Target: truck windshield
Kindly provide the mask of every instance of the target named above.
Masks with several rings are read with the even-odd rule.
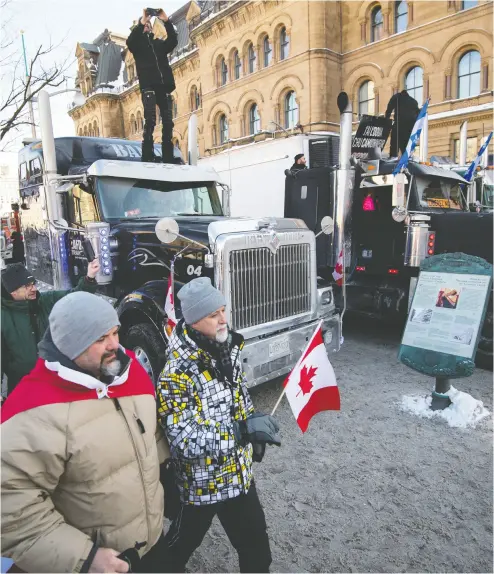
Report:
[[[465,201],[461,190],[460,183],[452,180],[444,180],[437,177],[431,178],[426,178],[417,176],[416,183],[421,207],[463,210],[465,209]]]
[[[97,192],[105,219],[109,220],[116,219],[122,220],[126,219],[155,218],[183,215],[203,216],[208,215],[222,215],[222,210],[215,183],[211,182],[167,182],[151,180],[139,180],[124,178],[103,177],[97,179]]]

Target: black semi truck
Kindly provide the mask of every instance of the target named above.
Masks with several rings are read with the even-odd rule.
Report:
[[[285,193],[285,217],[301,217],[311,230],[320,231],[323,217],[330,216],[345,229],[343,244],[339,243],[337,233],[329,236],[320,235],[317,240],[318,273],[328,281],[331,277],[342,246],[344,250],[346,274],[346,306],[348,310],[387,320],[405,320],[417,280],[420,262],[425,258],[435,254],[460,252],[481,257],[490,263],[493,263],[493,213],[489,210],[472,213],[467,202],[463,177],[454,171],[410,161],[402,181],[401,205],[397,208],[396,178],[392,175],[398,160],[352,161],[347,184],[343,190],[337,183],[337,167],[302,170],[297,173],[287,173]],[[492,295],[483,327],[477,355],[477,364],[492,368],[493,335]]]
[[[88,238],[102,266],[97,278],[99,294],[108,298],[117,307],[121,323],[121,342],[135,352],[152,377],[156,377],[165,363],[167,346],[165,300],[172,261],[174,265],[175,290],[197,276],[208,276],[227,298],[230,327],[242,333],[246,341],[243,354],[244,367],[250,386],[289,373],[321,319],[327,351],[339,350],[340,326],[330,283],[317,275],[314,234],[301,219],[266,218],[236,219],[228,217],[229,188],[219,183],[218,173],[211,167],[141,162],[139,142],[98,138],[72,137],[55,139],[52,158],[47,142],[32,142],[19,152],[20,189],[27,264],[38,279],[55,288],[71,288],[86,271],[87,263],[83,241]],[[179,232],[164,243],[158,238],[157,224],[164,221]]]

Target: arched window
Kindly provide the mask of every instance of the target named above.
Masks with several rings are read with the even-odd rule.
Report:
[[[138,110],[136,115],[137,131],[139,132],[143,130],[143,120],[142,115],[140,110]]]
[[[407,0],[399,0],[396,2],[395,15],[395,33],[403,32],[407,29],[408,23],[408,9]]]
[[[255,70],[256,64],[256,54],[255,49],[252,43],[250,43],[248,49],[248,72],[252,74]]]
[[[196,99],[195,106],[196,104],[196,109],[199,109],[201,106],[201,94],[200,89],[196,89],[196,93],[195,95]]]
[[[137,125],[136,120],[134,115],[132,114],[130,118],[130,126],[131,134],[135,134],[137,131]]]
[[[285,60],[289,55],[290,41],[285,27],[283,27],[280,32],[280,60]]]
[[[268,36],[266,36],[263,41],[263,49],[264,63],[264,67],[268,67],[270,64],[272,60],[272,46],[271,44]]]
[[[199,101],[198,90],[196,86],[193,86],[191,92],[191,97],[190,95],[191,101],[191,111],[195,111],[198,110],[200,102]]]
[[[79,136],[83,136],[83,129],[81,128],[79,128],[79,133],[78,131]]]
[[[472,50],[463,55],[459,61],[458,70],[458,97],[463,98],[477,96],[480,92],[480,75],[481,63],[480,52]]]
[[[94,121],[93,128],[93,130],[94,136],[99,137],[99,129],[98,125],[96,121]]]
[[[259,113],[257,104],[253,104],[249,110],[249,135],[253,135],[259,132],[261,128],[261,121]]]
[[[222,114],[219,118],[219,134],[220,144],[223,144],[227,142],[229,138],[228,125],[228,121],[226,117],[226,115]]]
[[[220,78],[219,76],[220,86],[222,86],[226,85],[228,77],[228,68],[226,62],[224,58],[222,58],[220,62],[219,70]]]
[[[87,126],[84,126],[84,136],[88,136],[88,130]]]
[[[294,91],[289,91],[286,95],[284,99],[284,117],[285,129],[294,128],[298,124],[299,116],[299,111],[298,106],[296,100],[296,95]]]
[[[175,119],[178,115],[178,107],[176,99],[172,96],[170,96],[171,104],[172,119]]]
[[[423,71],[421,67],[417,66],[410,69],[406,75],[405,80],[405,88],[410,96],[414,98],[417,102],[420,107],[423,102]]]
[[[241,74],[241,69],[242,65],[241,64],[241,60],[239,54],[237,50],[235,50],[233,57],[234,76],[234,80],[238,80],[240,78]]]
[[[366,81],[359,87],[358,99],[358,103],[359,115],[361,116],[365,114],[374,115],[375,109],[374,82],[370,81]]]
[[[383,29],[383,17],[382,10],[380,6],[376,6],[372,11],[371,16],[371,42],[379,41],[382,37]]]

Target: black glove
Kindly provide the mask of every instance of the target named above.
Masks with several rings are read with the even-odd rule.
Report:
[[[240,444],[244,445],[251,441],[252,444],[257,443],[281,445],[281,440],[278,434],[279,427],[276,421],[272,416],[260,413],[256,413],[243,421],[234,421],[234,431],[236,439]]]
[[[253,448],[253,461],[256,462],[262,462],[265,452],[266,447],[266,443],[254,443],[252,444]]]

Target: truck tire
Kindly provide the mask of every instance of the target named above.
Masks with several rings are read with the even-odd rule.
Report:
[[[129,328],[128,332],[124,339],[124,346],[135,353],[136,357],[154,382],[156,383],[159,376],[166,362],[166,346],[155,327],[147,323],[140,323]]]

